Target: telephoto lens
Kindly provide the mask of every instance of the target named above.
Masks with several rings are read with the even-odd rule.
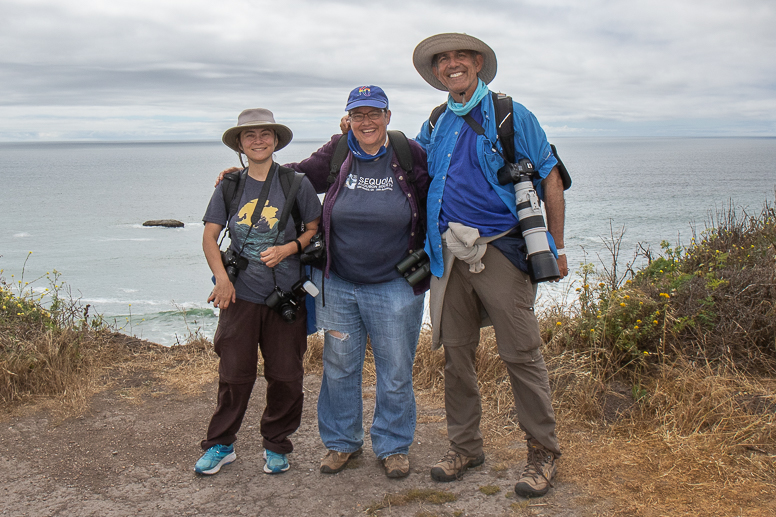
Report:
[[[547,236],[547,230],[539,199],[533,186],[532,180],[534,169],[532,164],[526,159],[522,159],[516,164],[507,163],[499,172],[498,176],[501,184],[514,183],[516,198],[518,219],[522,235],[526,242],[529,268],[529,273],[533,282],[553,281],[560,278],[560,274],[555,257],[550,248]]]

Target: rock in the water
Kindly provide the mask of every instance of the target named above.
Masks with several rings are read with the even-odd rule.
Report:
[[[150,220],[143,223],[143,226],[156,226],[176,228],[184,227],[184,223],[180,221],[171,219],[165,219],[161,220]]]

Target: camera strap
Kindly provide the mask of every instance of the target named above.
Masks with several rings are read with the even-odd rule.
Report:
[[[274,161],[271,167],[267,174],[251,218],[251,224],[237,256],[241,256],[245,246],[247,243],[249,235],[253,228],[259,221],[270,192],[271,184],[278,166]]]
[[[284,234],[288,219],[292,211],[296,205],[296,197],[299,191],[305,175],[302,173],[295,172],[291,169],[281,168],[281,174],[293,173],[293,178],[285,195],[285,199],[284,206],[277,224],[277,232],[273,246],[276,246],[281,234]],[[273,282],[277,288],[277,283],[275,275],[275,267],[272,267]],[[302,265],[300,260],[300,273],[302,270]]]
[[[469,112],[462,117],[470,127],[474,130],[476,134],[481,136],[485,135],[485,131],[483,127],[472,117]],[[497,147],[496,145],[485,136],[491,144],[492,150],[499,154],[505,162],[514,163],[514,158],[510,161]]]

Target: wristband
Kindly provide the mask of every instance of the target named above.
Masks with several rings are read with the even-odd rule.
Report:
[[[566,254],[566,252],[565,248],[557,248],[556,251],[558,256],[561,256]]]
[[[295,242],[297,247],[297,254],[301,254],[302,250],[302,247],[300,242],[298,239],[294,239],[293,243],[294,242]]]

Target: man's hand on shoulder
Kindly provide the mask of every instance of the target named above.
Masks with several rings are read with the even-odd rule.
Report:
[[[349,115],[345,114],[341,119],[340,124],[340,128],[342,132],[342,134],[346,134],[349,132],[350,128],[350,124]]]
[[[242,169],[235,167],[231,167],[220,172],[217,178],[216,182],[214,186],[218,186],[223,179],[224,176],[229,173],[239,171]]]

